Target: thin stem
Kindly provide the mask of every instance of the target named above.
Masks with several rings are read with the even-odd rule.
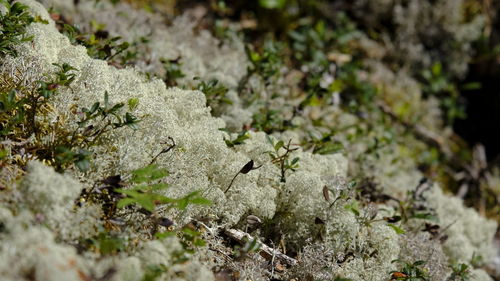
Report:
[[[241,173],[239,171],[232,179],[229,185],[225,191],[223,192],[226,193],[227,193],[228,189],[229,190],[237,176]]]

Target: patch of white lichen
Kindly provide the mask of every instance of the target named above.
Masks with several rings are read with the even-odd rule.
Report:
[[[151,31],[153,40],[149,44],[151,60],[163,57],[171,60],[181,56],[185,82],[190,84],[195,76],[205,79],[216,78],[230,88],[230,97],[235,103],[219,117],[213,117],[202,92],[169,88],[160,80],[146,78],[141,72],[160,69],[161,65],[139,65],[135,68],[117,69],[103,61],[90,58],[84,47],[71,45],[68,39],[57,30],[46,9],[38,1],[22,0],[33,14],[47,20],[49,24],[33,23],[28,29],[34,40],[19,46],[19,58],[8,57],[0,59],[0,71],[30,84],[40,79],[41,75],[54,70],[53,63],[69,63],[78,70],[76,78],[69,89],[62,89],[52,102],[56,113],[70,126],[77,126],[73,107],[89,107],[107,92],[112,104],[138,97],[139,103],[133,113],[142,119],[138,130],[114,130],[96,150],[91,170],[85,174],[72,169],[61,175],[40,162],[31,161],[22,180],[0,194],[0,275],[3,280],[96,280],[113,270],[110,280],[141,280],[152,266],[167,266],[161,280],[215,280],[211,268],[217,264],[216,252],[205,250],[193,255],[184,263],[174,263],[175,255],[183,248],[175,236],[162,240],[141,240],[141,233],[130,233],[130,250],[103,257],[95,253],[78,253],[74,245],[80,240],[98,235],[103,226],[99,208],[88,203],[76,208],[75,201],[83,189],[110,175],[124,174],[147,165],[162,148],[160,144],[170,138],[175,139],[176,147],[170,154],[158,157],[156,164],[169,171],[167,195],[176,198],[198,190],[214,203],[209,207],[191,206],[183,213],[169,212],[162,215],[175,218],[177,224],[182,225],[200,217],[213,216],[220,226],[231,227],[238,225],[251,213],[275,226],[274,231],[281,231],[286,241],[304,254],[297,274],[316,268],[311,274],[319,278],[331,279],[337,275],[356,280],[387,280],[391,270],[398,270],[392,260],[409,256],[429,260],[428,268],[434,281],[444,279],[450,272],[446,265],[451,261],[469,263],[473,255],[480,253],[486,263],[494,254],[492,240],[497,224],[484,218],[472,209],[465,208],[460,200],[447,195],[435,184],[425,195],[428,206],[435,211],[439,225],[448,226],[446,243],[423,243],[430,238],[421,233],[398,234],[382,220],[383,214],[378,214],[375,222],[368,226],[343,207],[355,199],[341,200],[333,207],[324,198],[323,189],[326,185],[332,190],[349,189],[342,180],[355,171],[365,171],[390,194],[400,198],[417,185],[423,176],[401,146],[393,145],[385,148],[380,155],[362,157],[365,149],[362,144],[353,145],[347,154],[318,155],[301,149],[292,152],[292,157],[300,157],[300,168],[295,172],[288,171],[285,184],[280,182],[280,168],[270,162],[267,153],[273,149],[262,132],[250,132],[250,138],[238,147],[228,148],[223,139],[228,135],[218,129],[228,126],[238,128],[250,120],[252,108],[243,109],[235,90],[248,65],[242,43],[235,38],[219,47],[219,42],[206,31],[196,35],[187,16],[176,19],[171,27],[159,28],[160,22],[151,15],[133,10],[125,4],[114,6],[102,0],[97,7],[92,0],[76,7],[67,1],[44,1],[79,20],[88,20],[89,13],[115,34],[131,40]],[[413,80],[405,84],[403,73],[388,77],[381,66],[374,65],[373,79],[388,87],[387,99],[396,101],[391,106],[397,109],[410,105],[408,116],[416,118],[421,107],[428,107],[437,112],[437,105],[421,102],[421,93],[412,86]],[[332,121],[347,125],[359,118],[332,108]],[[228,191],[224,192],[234,176],[250,160],[263,167],[237,177]],[[285,141],[303,138],[302,132],[288,131],[272,136]],[[332,256],[332,262],[322,267],[317,267],[318,253]],[[491,280],[483,270],[474,270],[474,280]],[[129,16],[116,19],[108,13],[125,13]],[[407,100],[392,98],[403,91]],[[317,217],[324,219],[324,225],[314,223]],[[134,22],[134,26],[123,25],[121,21]],[[361,210],[362,217],[371,210]]]

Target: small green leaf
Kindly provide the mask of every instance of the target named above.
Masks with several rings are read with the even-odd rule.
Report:
[[[193,243],[194,245],[198,247],[202,247],[206,245],[206,242],[202,239],[195,239]]]
[[[120,200],[117,204],[117,208],[122,208],[129,205],[136,203],[136,200],[131,198],[124,198]]]
[[[89,170],[90,168],[90,161],[87,159],[83,159],[75,162],[75,164],[77,167],[81,172],[85,172]]]
[[[194,204],[203,205],[208,205],[212,204],[212,201],[209,200],[205,198],[201,197],[195,197],[197,198],[192,198],[190,201],[190,203]]]
[[[436,216],[433,215],[429,213],[416,213],[412,215],[411,218],[419,219],[423,219],[428,220],[435,221],[437,220]]]
[[[340,151],[345,148],[344,147],[343,144],[339,142],[327,142],[329,143],[324,143],[314,148],[313,153],[323,155],[336,153]]]
[[[168,232],[159,232],[155,234],[155,237],[160,240],[162,240],[168,237],[174,237],[176,235],[175,232],[171,232],[167,231]]]
[[[88,112],[89,114],[93,114],[94,113],[99,109],[100,105],[100,104],[101,103],[97,102],[93,104],[91,108]]]
[[[359,217],[360,215],[360,213],[358,209],[358,205],[357,201],[353,201],[352,203],[345,205],[345,209],[352,212],[356,217]]]
[[[259,0],[259,5],[264,8],[269,9],[280,9],[284,8],[286,4],[286,0]]]
[[[169,185],[165,183],[158,183],[156,184],[152,184],[147,186],[149,190],[154,191],[160,190],[164,190],[164,189],[168,188]]]
[[[439,62],[435,63],[432,67],[432,71],[431,69],[433,75],[436,76],[437,76],[441,75],[442,69],[442,64]]]
[[[280,140],[280,141],[277,142],[274,146],[275,151],[277,151],[284,146],[284,142]]]
[[[152,164],[142,168],[132,171],[132,177],[131,181],[134,183],[139,183],[148,182],[160,179],[165,177],[169,174],[167,170],[163,168],[158,168],[157,164]]]
[[[415,261],[413,264],[414,266],[418,266],[423,265],[427,262],[423,260],[417,260],[419,261]]]
[[[109,105],[109,95],[107,91],[105,91],[104,96],[104,108],[107,109],[108,109]]]
[[[393,224],[388,224],[388,226],[392,228],[397,234],[405,234],[406,232],[404,230],[397,226]]]
[[[274,147],[274,142],[269,135],[266,134],[265,136],[267,141],[270,145]]]
[[[139,103],[139,99],[137,98],[131,98],[128,100],[128,104],[129,110],[131,110],[132,111],[136,109]]]
[[[1,149],[0,152],[0,160],[1,160],[7,157],[8,153],[9,152],[5,149]]]
[[[200,233],[187,227],[183,227],[181,231],[185,234],[192,237],[197,237],[201,235]]]

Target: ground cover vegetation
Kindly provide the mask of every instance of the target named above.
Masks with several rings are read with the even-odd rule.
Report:
[[[455,120],[466,117],[461,93],[480,85],[462,82],[469,62],[476,57],[495,56],[495,48],[474,48],[487,38],[494,8],[477,1],[322,1],[318,0],[238,1],[128,1],[0,0],[0,275],[7,280],[494,280],[500,277],[499,251],[493,246],[499,218],[500,170],[487,162],[482,145],[470,147],[452,130]]]

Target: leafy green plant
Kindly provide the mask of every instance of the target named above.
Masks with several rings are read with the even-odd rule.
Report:
[[[59,131],[60,135],[51,142],[45,150],[42,158],[45,159],[53,160],[56,170],[62,171],[67,164],[73,163],[82,171],[87,171],[90,167],[91,153],[90,149],[94,146],[100,144],[104,136],[112,130],[118,129],[126,126],[134,130],[138,128],[139,119],[129,112],[122,114],[122,110],[125,105],[124,103],[110,104],[108,93],[105,91],[103,106],[100,102],[96,102],[89,108],[84,107],[76,114],[80,115],[80,119],[77,123],[77,128],[71,132],[63,131]]]
[[[89,108],[83,107],[81,113],[82,116],[78,124],[79,129],[83,129],[85,134],[93,138],[87,141],[89,144],[95,144],[99,137],[113,129],[115,129],[127,126],[134,130],[138,128],[139,119],[129,112],[127,112],[123,115],[120,115],[122,108],[126,105],[123,103],[119,103],[112,105],[110,104],[107,90],[104,94],[104,102],[102,106],[100,102],[96,102]],[[97,120],[97,122],[90,124],[91,122]],[[129,104],[131,103],[129,99]]]
[[[39,87],[34,90],[26,88],[21,89],[17,89],[15,85],[10,86],[11,88],[0,91],[0,117],[1,115],[0,135],[4,136],[15,135],[18,137],[27,137],[34,135],[36,139],[40,139],[40,134],[36,120],[36,116],[40,114],[42,110],[47,108],[51,97],[57,93],[59,87],[69,87],[77,75],[73,72],[77,70],[68,64],[53,64],[58,67],[58,71],[53,76],[47,75],[47,79],[37,82]]]
[[[208,82],[202,81],[197,85],[196,89],[204,93],[207,101],[207,106],[211,106],[212,110],[216,110],[223,104],[232,104],[232,101],[226,97],[226,93],[228,92],[228,88],[223,85],[219,84],[218,80],[213,79]],[[195,76],[195,80],[199,80],[199,78]]]
[[[461,263],[462,264],[455,264],[451,266],[452,271],[451,275],[447,278],[447,281],[467,281],[471,280],[471,276],[469,266],[465,264]]]
[[[392,261],[392,263],[398,263],[402,265],[402,268],[398,271],[390,271],[391,276],[391,280],[403,280],[414,281],[419,280],[426,281],[428,277],[427,270],[421,267],[427,262],[420,260],[416,261],[412,263],[407,262],[397,259]]]
[[[0,0],[0,4],[4,6],[7,9],[2,13],[0,13],[0,56],[12,55],[17,57],[17,51],[15,50],[15,46],[23,42],[31,41],[34,37],[26,35],[26,27],[36,20],[32,17],[27,10],[27,6],[21,3],[10,0]]]
[[[202,239],[201,234],[200,232],[193,229],[189,227],[183,227],[181,230],[181,243],[182,243],[185,250],[189,253],[194,253],[196,248],[198,247],[202,247],[206,245],[206,242]]]
[[[475,252],[473,252],[473,254],[471,258],[470,264],[474,267],[479,267],[484,266],[484,257],[482,255],[478,254]]]
[[[77,27],[66,22],[60,17],[56,22],[59,30],[68,37],[71,43],[85,46],[90,57],[97,59],[106,60],[110,64],[120,67],[129,64],[138,57],[138,51],[133,49],[140,43],[144,43],[149,40],[144,37],[139,38],[138,42],[131,43],[123,40],[120,36],[110,37],[109,32],[104,30],[105,26],[92,21],[91,24],[93,31],[88,33],[84,33]]]
[[[152,281],[159,280],[156,278],[158,278],[164,273],[168,271],[168,269],[165,265],[161,264],[159,265],[153,265],[147,266],[143,277],[142,277],[141,281]]]
[[[171,208],[175,208],[179,210],[185,210],[189,204],[200,204],[204,205],[212,203],[210,201],[200,196],[200,192],[198,191],[192,192],[181,198],[177,199],[170,198],[160,194],[158,192],[167,188],[167,183],[157,182],[169,175],[165,169],[158,168],[158,166],[153,164],[137,170],[132,171],[132,177],[129,183],[134,186],[130,189],[119,188],[114,190],[117,192],[126,195],[126,197],[120,200],[117,205],[118,208],[122,208],[129,205],[137,205],[150,212],[154,212],[158,204],[159,205],[165,205],[167,210]]]
[[[252,122],[251,127],[258,131],[262,131],[269,134],[276,131],[281,132],[294,127],[289,120],[284,120],[281,109],[272,109],[266,104],[265,106],[261,107],[257,113],[252,116],[253,121]]]
[[[423,92],[428,95],[433,95],[441,99],[441,106],[446,113],[447,120],[448,124],[453,124],[455,119],[461,119],[465,118],[465,106],[460,100],[460,93],[455,84],[450,81],[443,69],[441,62],[435,62],[430,69],[426,69],[422,71],[421,76],[423,80]]]
[[[247,73],[240,81],[238,87],[238,93],[242,92],[249,80],[252,75],[257,74],[267,83],[267,82],[278,74],[280,69],[283,65],[282,57],[280,55],[280,50],[283,48],[280,44],[272,40],[265,40],[262,52],[254,51],[248,45],[245,49],[248,57],[251,64],[247,69]]]
[[[286,5],[287,0],[259,0],[259,5],[264,8],[269,9],[281,9],[285,7]]]
[[[304,149],[308,149],[312,148],[312,154],[319,154],[323,155],[336,153],[345,149],[342,143],[334,140],[335,131],[330,132],[322,134],[319,138],[313,135],[310,135],[310,140],[304,143]]]
[[[258,252],[261,246],[257,238],[255,238],[251,240],[248,239],[248,237],[244,237],[242,242],[244,242],[243,246],[236,245],[233,252],[234,256],[238,259],[243,259],[249,255],[247,254]]]
[[[121,38],[120,36],[113,37],[109,37],[108,32],[99,32],[102,30],[98,29],[95,33],[89,35],[85,41],[81,42],[87,49],[87,53],[93,58],[111,61],[115,57],[122,53],[130,47],[130,43],[126,42],[120,42]]]
[[[167,85],[167,86],[174,87],[172,86],[177,86],[177,79],[185,77],[185,74],[182,72],[181,67],[180,58],[169,60],[163,58],[159,60],[162,62],[165,71],[165,75],[163,79]]]
[[[46,78],[37,82],[36,88],[28,88],[12,89],[0,92],[0,118],[1,116],[0,134],[4,137],[14,140],[24,140],[31,137],[34,137],[34,142],[29,144],[26,141],[26,146],[22,148],[38,158],[53,166],[59,171],[69,164],[75,164],[80,170],[85,171],[89,169],[91,153],[85,149],[90,146],[85,145],[91,135],[85,135],[77,129],[73,133],[61,127],[61,122],[48,123],[42,119],[47,113],[53,111],[50,103],[50,99],[57,94],[60,88],[65,87],[69,87],[76,77],[76,69],[66,63],[62,64],[52,64],[57,67],[57,71],[51,75],[46,75]],[[48,134],[52,135],[49,142],[43,140]]]
[[[176,232],[169,231],[161,233],[158,232],[160,226],[164,227],[170,230],[174,226],[174,222],[168,218],[161,216],[159,211],[166,212],[173,208],[180,211],[184,211],[191,204],[206,205],[212,202],[202,197],[198,191],[192,192],[180,198],[169,198],[159,193],[169,187],[167,183],[162,182],[168,175],[168,171],[153,164],[142,168],[131,171],[125,178],[129,180],[124,180],[121,175],[116,175],[110,176],[96,183],[92,188],[83,190],[82,193],[77,201],[77,205],[86,204],[97,204],[101,207],[106,229],[111,230],[127,227],[128,223],[127,216],[131,213],[141,214],[145,216],[145,222],[152,236],[162,239],[168,236],[179,234]],[[201,246],[203,242],[199,236],[185,230],[183,235],[191,235],[191,240],[187,236],[182,239],[187,239],[196,247]]]
[[[91,239],[92,243],[98,250],[102,255],[107,255],[116,254],[119,252],[124,250],[126,246],[126,242],[124,239],[105,231],[101,231],[95,238]]]
[[[16,129],[17,126],[26,120],[25,105],[25,100],[19,98],[18,91],[14,89],[0,93],[0,116],[1,120],[0,129],[0,134],[3,138],[11,135],[15,135]]]
[[[199,247],[204,247],[206,244],[205,240],[202,237],[202,233],[196,230],[195,228],[188,224],[177,231],[171,231],[160,233],[156,233],[155,237],[159,239],[163,239],[167,237],[173,236],[177,236],[180,240],[182,246],[182,250],[174,253],[173,264],[181,263],[186,262],[189,258],[190,255],[194,254]]]
[[[292,144],[291,145],[291,140],[286,144],[281,140],[276,142],[267,135],[266,136],[267,140],[271,145],[273,147],[273,151],[267,151],[268,154],[271,158],[271,162],[277,165],[280,169],[280,182],[285,182],[286,180],[285,176],[287,171],[290,171],[294,172],[299,167],[298,163],[300,159],[296,157],[290,160],[290,153],[298,149],[299,148],[291,148]]]
[[[26,97],[26,102],[30,109],[27,113],[27,122],[29,127],[28,134],[34,134],[38,139],[37,125],[35,121],[36,116],[39,112],[39,108],[41,108],[48,103],[49,99],[54,95],[57,94],[57,89],[62,86],[63,87],[69,87],[76,77],[75,71],[77,70],[67,63],[59,64],[53,63],[54,66],[58,67],[58,70],[55,74],[53,78],[49,77],[45,80],[38,81],[39,86],[35,94]]]
[[[224,138],[224,140],[227,146],[231,148],[237,145],[245,144],[244,143],[244,141],[250,138],[248,131],[244,130],[239,133],[238,134],[233,140]]]
[[[410,219],[414,219],[435,220],[435,216],[432,211],[428,209],[425,205],[425,199],[422,195],[425,191],[425,190],[431,186],[427,182],[428,180],[424,177],[415,189],[407,192],[406,200],[397,200],[399,204],[399,212],[403,223],[405,223]]]

